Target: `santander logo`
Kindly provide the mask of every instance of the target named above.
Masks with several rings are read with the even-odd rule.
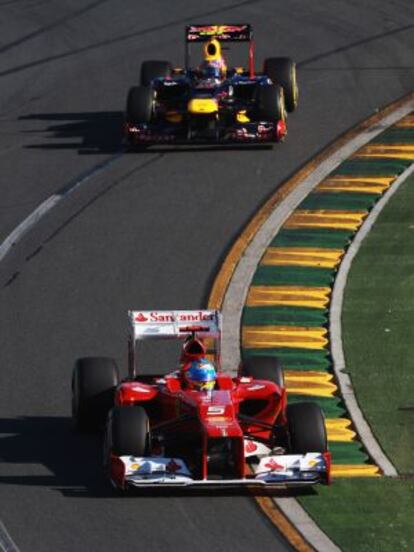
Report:
[[[141,312],[137,313],[134,319],[135,322],[144,323],[144,322],[157,323],[187,322],[214,321],[214,313],[207,311],[152,311],[150,312],[143,313]]]
[[[172,458],[168,464],[166,464],[166,469],[167,473],[171,473],[173,474],[180,470],[181,466],[173,459]]]
[[[247,453],[251,453],[255,452],[258,448],[258,446],[254,443],[252,441],[248,441],[245,446],[245,452]]]
[[[271,458],[269,462],[265,464],[265,468],[266,467],[273,471],[280,471],[285,469],[284,465],[279,464],[273,459],[275,458]]]
[[[135,316],[135,321],[138,322],[147,322],[148,320],[148,318],[143,315],[145,314],[141,313],[138,313],[136,317]]]

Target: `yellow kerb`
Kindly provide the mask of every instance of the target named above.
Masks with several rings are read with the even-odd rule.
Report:
[[[329,296],[331,292],[331,288],[327,287],[295,286],[252,286],[249,290],[246,302],[246,306],[293,306],[310,307],[322,309],[326,307],[329,301]]]

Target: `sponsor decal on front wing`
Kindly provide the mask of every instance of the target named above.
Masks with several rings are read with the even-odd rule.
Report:
[[[297,479],[304,480],[318,477],[319,473],[326,472],[327,468],[323,455],[319,453],[309,453],[302,455],[281,455],[265,457],[261,459],[256,471],[256,478],[268,481],[283,479]]]
[[[183,460],[175,458],[143,457],[122,456],[120,459],[122,460],[126,467],[125,474],[127,478],[131,476],[137,476],[145,478],[156,475],[157,476],[173,476],[177,474],[188,476],[191,474]]]

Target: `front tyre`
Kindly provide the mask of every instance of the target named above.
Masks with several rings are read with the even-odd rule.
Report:
[[[108,411],[112,408],[114,400],[114,393],[119,381],[119,373],[118,368],[114,360],[110,358],[100,357],[79,358],[75,364],[72,376],[72,416],[76,427],[82,431],[98,431],[104,424]]]
[[[316,452],[323,453],[327,451],[327,439],[324,416],[322,411],[318,404],[305,402],[288,405],[287,410],[288,430],[289,434],[290,450],[291,454],[305,454],[309,452]]]
[[[291,58],[285,57],[281,57],[277,58],[267,58],[264,62],[263,73],[271,79],[274,83],[282,86],[284,91],[287,112],[293,112],[297,107],[299,95],[299,91],[297,81],[296,65]]]
[[[140,406],[126,406],[120,407],[116,406],[110,412],[108,417],[107,428],[106,445],[110,451],[117,456],[135,456],[140,457],[147,456],[150,452],[150,432],[149,419],[144,408]]]
[[[271,85],[263,85],[258,87],[258,97],[257,101],[258,105],[258,118],[265,121],[273,122],[282,120],[282,122],[286,120],[285,102],[283,88],[278,85],[273,84]]]
[[[154,95],[153,89],[149,86],[139,86],[130,88],[127,98],[126,113],[127,122],[133,124],[149,124],[151,121],[153,113]]]

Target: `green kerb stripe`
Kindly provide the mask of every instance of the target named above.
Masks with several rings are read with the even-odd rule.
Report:
[[[329,351],[322,349],[318,350],[294,348],[271,348],[261,349],[243,348],[242,353],[243,357],[256,356],[274,356],[280,359],[282,366],[285,370],[314,370],[329,371],[331,364]]]
[[[288,394],[288,404],[291,404],[299,402],[310,402],[318,404],[322,409],[324,413],[326,418],[332,419],[336,418],[340,418],[346,415],[346,410],[340,398],[336,397],[329,398],[321,397],[308,396],[297,394]]]
[[[319,192],[317,193],[312,193],[300,204],[299,209],[308,210],[319,210],[323,209],[342,210],[350,211],[354,210],[358,211],[366,209],[371,209],[380,196],[380,194],[376,194],[341,192],[333,192],[327,193]]]
[[[373,140],[370,144],[412,144],[414,141],[414,133],[413,129],[405,128],[391,128],[383,133]]]
[[[369,176],[387,176],[398,175],[404,171],[412,162],[408,160],[402,160],[394,161],[387,159],[382,159],[368,160],[361,158],[363,159],[355,159],[346,161],[330,174],[332,176],[336,175]]]
[[[310,228],[308,229],[282,229],[272,241],[270,246],[275,247],[314,247],[321,248],[340,249],[346,247],[349,243],[354,233],[353,231],[343,230],[334,230],[323,228]]]
[[[286,326],[284,325],[318,327],[328,324],[328,310],[315,308],[286,306],[278,306],[276,307],[245,307],[243,311],[242,325],[252,326],[271,325]]]
[[[338,464],[361,464],[366,462],[370,459],[367,454],[363,452],[362,445],[356,441],[350,442],[329,442],[329,449],[332,455],[332,459],[333,463]]]
[[[279,285],[318,286],[322,287],[332,285],[335,274],[335,269],[330,269],[315,267],[273,266],[259,266],[252,280],[252,285]]]

